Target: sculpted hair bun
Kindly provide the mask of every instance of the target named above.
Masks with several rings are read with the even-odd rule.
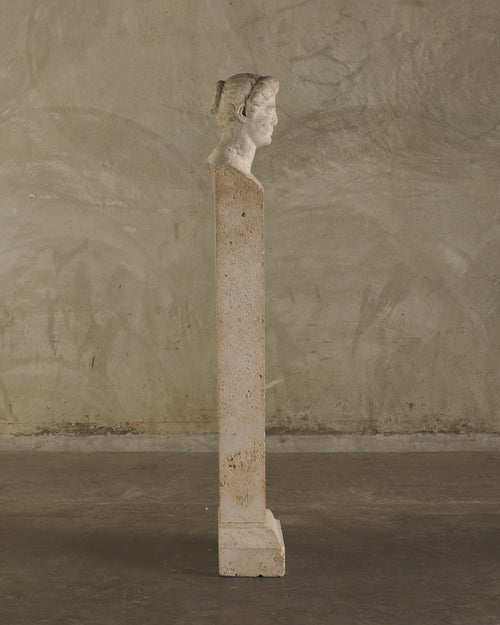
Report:
[[[217,83],[212,103],[211,109],[211,113],[215,115],[217,115],[220,100],[225,83],[225,81],[220,79]]]
[[[279,87],[279,83],[275,78],[249,73],[240,73],[232,76],[225,81],[218,81],[213,99],[211,111],[216,117],[219,125],[223,128],[229,124],[238,123],[240,113],[247,117],[252,117],[265,100],[277,94]]]

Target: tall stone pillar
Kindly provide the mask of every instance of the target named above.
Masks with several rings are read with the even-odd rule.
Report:
[[[264,263],[264,217],[263,188],[249,171],[256,147],[270,142],[270,135],[277,120],[274,105],[277,83],[272,78],[243,74],[231,78],[225,84],[235,81],[237,89],[227,90],[234,101],[236,91],[242,93],[243,104],[247,110],[241,121],[234,121],[237,126],[231,129],[229,144],[219,145],[209,158],[208,164],[214,181],[216,241],[216,311],[218,376],[219,468],[220,503],[219,508],[219,571],[222,576],[283,576],[285,571],[285,551],[280,524],[266,508],[265,487],[265,286]],[[259,108],[251,116],[249,101],[257,86],[261,110],[272,98],[272,106],[265,116],[258,116]],[[245,156],[245,147],[250,147],[251,160],[233,159],[234,155]]]

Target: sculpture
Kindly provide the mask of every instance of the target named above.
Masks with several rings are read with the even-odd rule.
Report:
[[[221,139],[207,161],[214,183],[216,234],[216,316],[217,338],[217,383],[219,438],[219,573],[225,576],[283,576],[285,571],[285,551],[280,523],[265,506],[265,321],[264,224],[263,187],[250,171],[256,148],[269,144],[277,120],[275,100],[279,85],[273,77],[250,74],[238,74],[225,81],[218,82],[212,108],[222,129]]]
[[[218,81],[212,105],[212,112],[216,117],[222,131],[219,143],[208,158],[208,165],[211,171],[218,168],[232,166],[260,185],[259,181],[250,172],[256,148],[270,144],[274,127],[278,121],[275,101],[279,86],[278,81],[272,77],[246,73],[234,75],[226,81]]]

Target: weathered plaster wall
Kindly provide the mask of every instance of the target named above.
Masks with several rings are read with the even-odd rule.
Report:
[[[188,1],[84,0],[2,0],[0,24],[0,433],[209,432],[216,428],[212,190],[205,160],[219,136],[209,109],[215,81],[240,71],[274,74],[281,82],[273,144],[257,153],[254,170],[266,187],[267,271],[267,407],[269,428],[275,432],[499,432],[500,293],[499,182],[500,146],[500,6],[496,0],[320,0]]]

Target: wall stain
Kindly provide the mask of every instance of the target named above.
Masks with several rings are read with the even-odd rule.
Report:
[[[99,423],[85,422],[64,422],[49,424],[38,428],[34,433],[29,435],[36,436],[41,436],[57,434],[80,436],[109,435],[125,435],[129,434],[138,435],[143,433],[133,425],[126,423],[115,426],[107,425]],[[19,433],[17,436],[24,436],[28,435]]]
[[[2,417],[0,414],[0,419],[5,421],[9,418],[13,418],[13,412],[12,405],[7,388],[3,379],[0,376],[0,390],[2,393],[6,410],[9,417]]]
[[[361,337],[366,330],[372,325],[378,315],[385,317],[389,317],[396,306],[406,298],[410,293],[414,282],[414,278],[404,264],[399,264],[396,268],[394,274],[382,289],[377,297],[371,297],[371,290],[369,286],[365,288],[363,295],[358,324],[352,342],[351,353],[355,352]]]

